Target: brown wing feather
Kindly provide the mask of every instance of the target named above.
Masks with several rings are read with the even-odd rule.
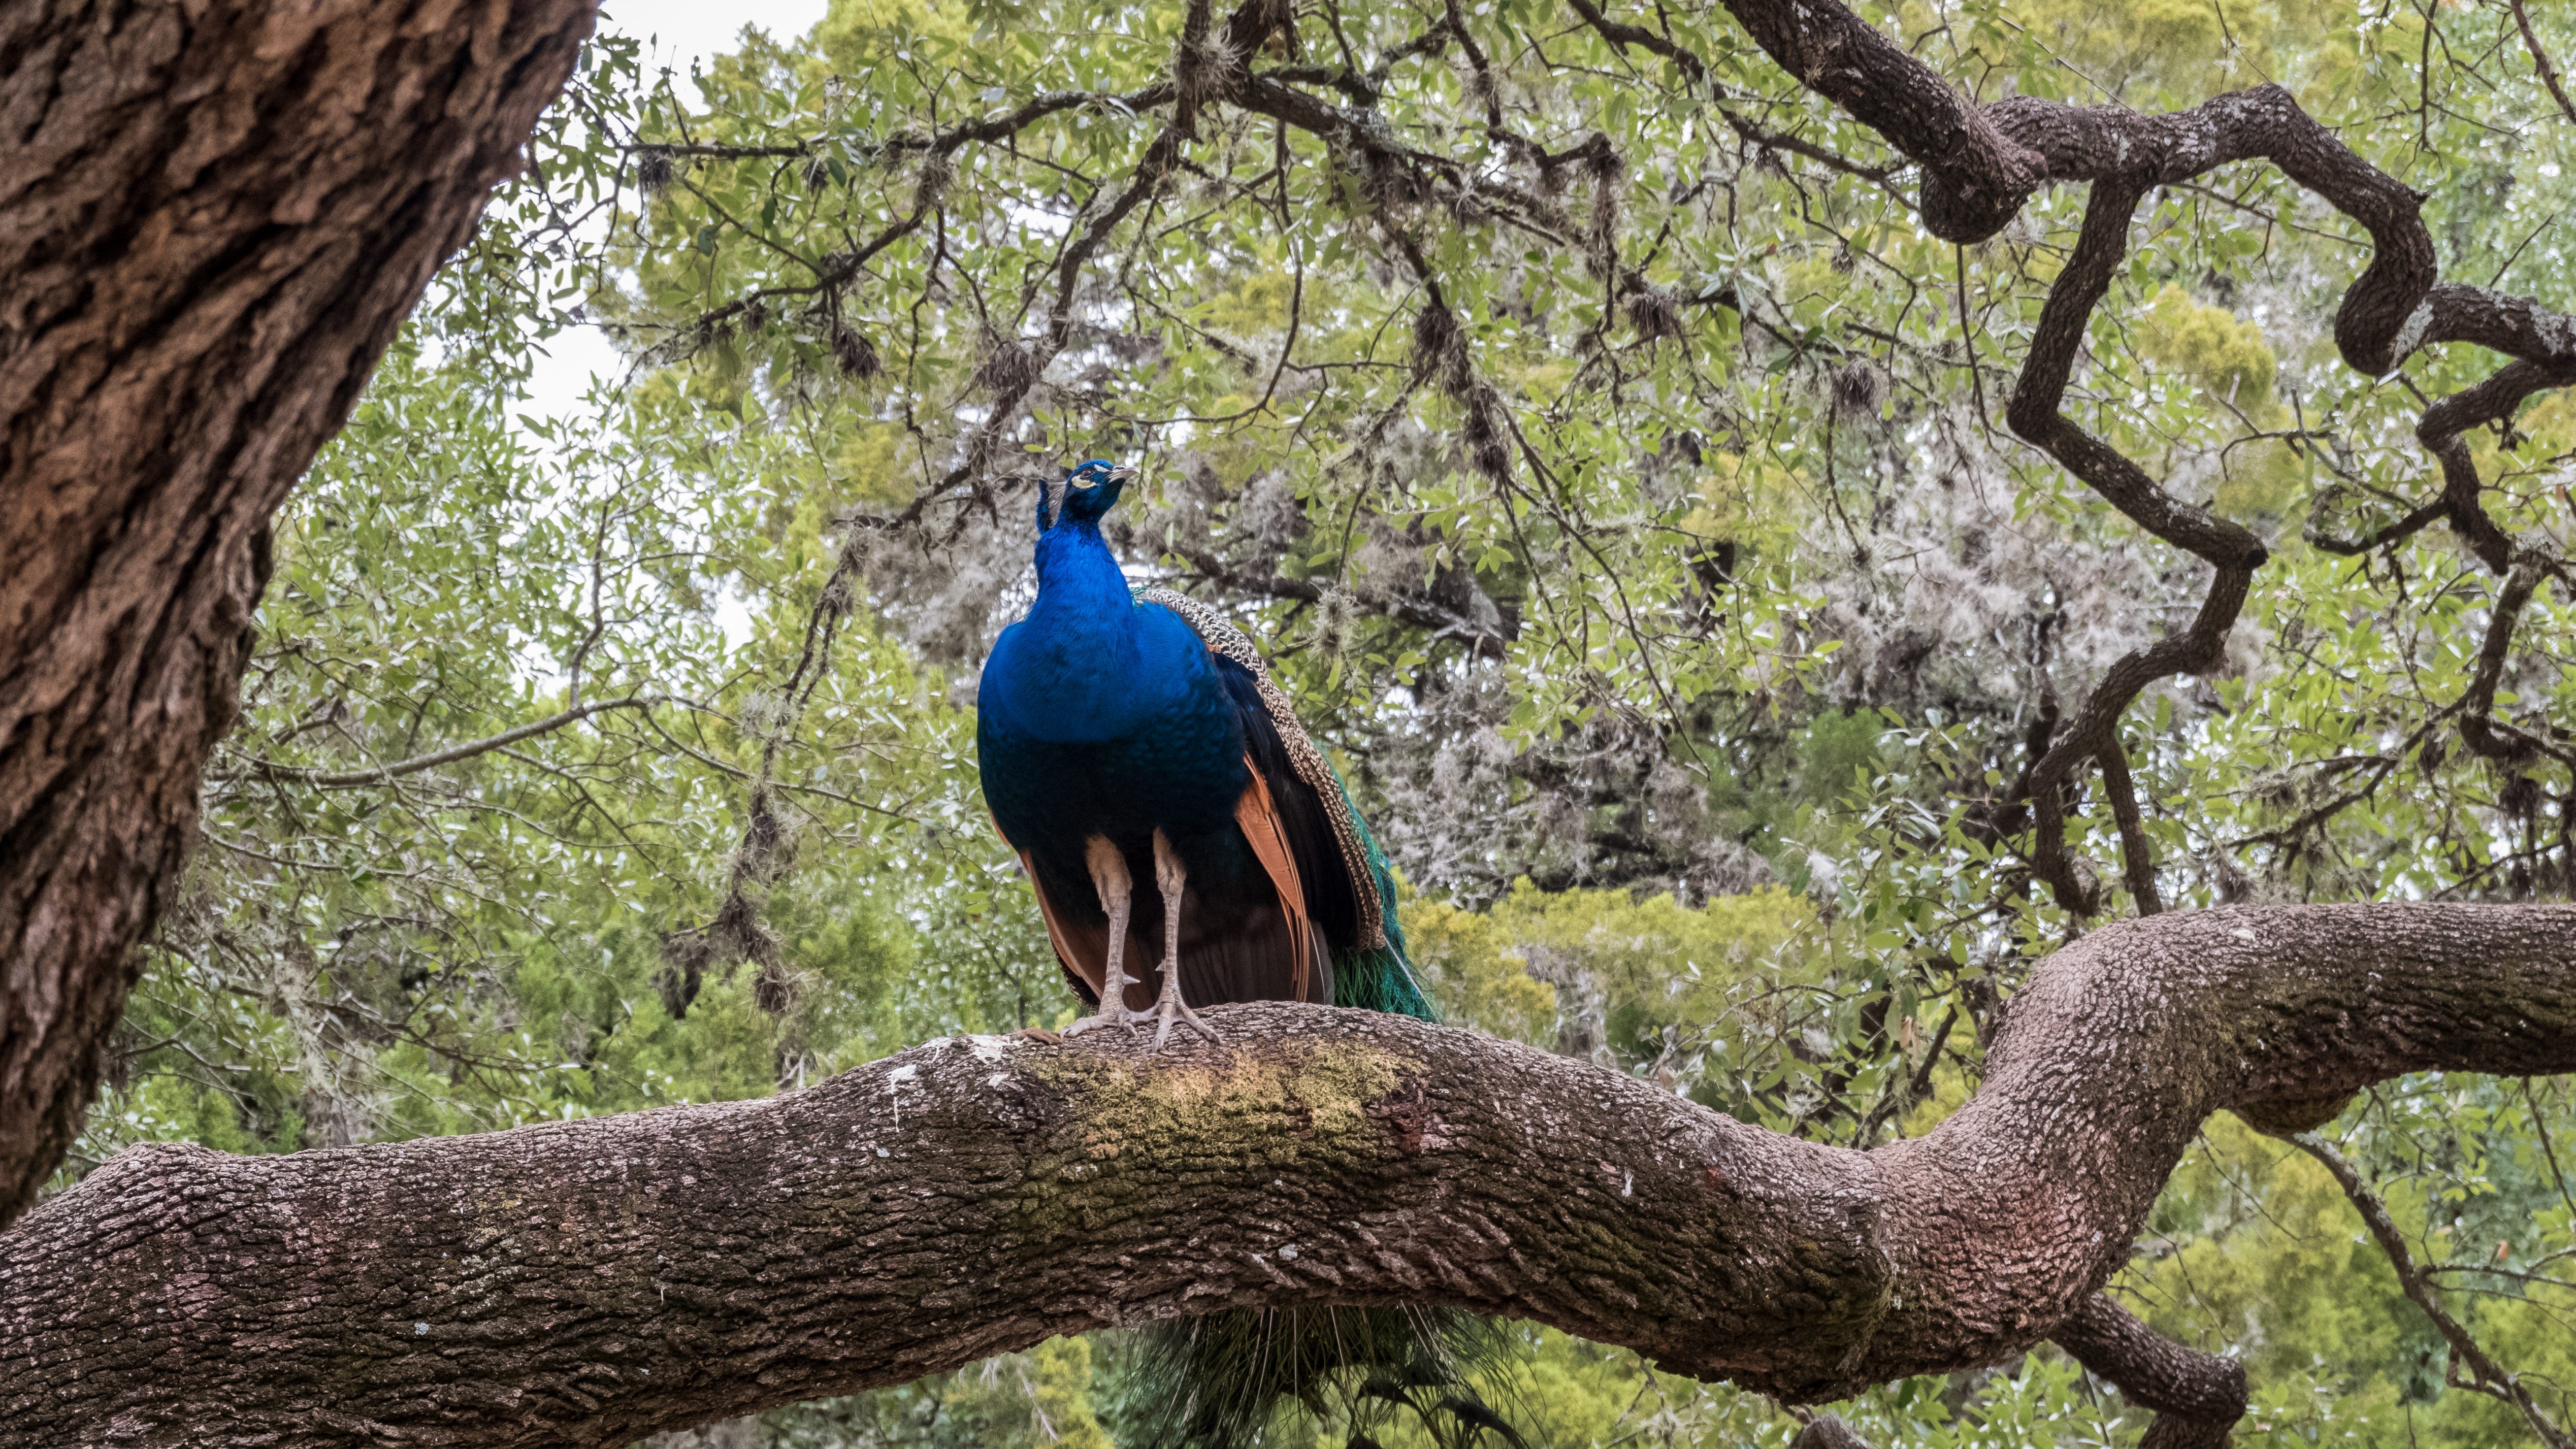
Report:
[[[1240,664],[1253,678],[1266,713],[1298,780],[1312,791],[1327,820],[1353,890],[1358,917],[1356,946],[1373,949],[1386,945],[1384,907],[1373,887],[1373,870],[1358,821],[1344,791],[1322,753],[1303,728],[1285,691],[1276,683],[1253,641],[1211,605],[1166,588],[1141,590],[1137,597],[1165,608],[1183,620],[1212,652]]]
[[[1107,934],[1105,926],[1095,927],[1068,919],[1052,902],[1027,852],[1014,846],[995,820],[996,833],[1014,850],[1033,892],[1053,946],[1066,970],[1081,979],[1096,1001],[1106,976]]]
[[[1271,879],[1288,922],[1293,986],[1291,999],[1305,1000],[1311,984],[1312,940],[1313,928],[1297,863],[1260,769],[1247,757],[1250,784],[1236,802],[1236,822]]]

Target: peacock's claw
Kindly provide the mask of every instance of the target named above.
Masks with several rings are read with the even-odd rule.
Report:
[[[1132,1035],[1134,1030],[1133,1016],[1124,1014],[1116,1016],[1101,1013],[1080,1018],[1063,1028],[1061,1035],[1066,1039],[1071,1039],[1095,1028],[1111,1025],[1116,1025],[1125,1029]]]
[[[1222,1044],[1222,1038],[1198,1014],[1179,999],[1177,993],[1168,993],[1163,999],[1157,1012],[1158,1024],[1151,1050],[1158,1052],[1163,1048],[1175,1020],[1184,1020],[1211,1043]]]
[[[1098,1027],[1117,1025],[1133,1036],[1136,1021],[1145,1014],[1126,1007],[1124,984],[1135,984],[1135,977],[1122,975],[1122,985],[1114,989],[1104,988],[1099,1008],[1092,1015],[1080,1018],[1063,1029],[1062,1035],[1068,1039]]]

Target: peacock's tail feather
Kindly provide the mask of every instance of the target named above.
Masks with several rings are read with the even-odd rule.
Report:
[[[1492,1431],[1503,1445],[1523,1443],[1469,1381],[1502,1381],[1513,1349],[1502,1327],[1460,1310],[1395,1306],[1232,1310],[1154,1325],[1139,1334],[1123,1375],[1123,1403],[1111,1413],[1117,1441],[1128,1449],[1234,1449],[1254,1443],[1281,1400],[1294,1399],[1320,1415],[1338,1398],[1356,1422],[1407,1409],[1425,1419],[1440,1415]]]
[[[1407,1015],[1426,1021],[1437,1021],[1437,1014],[1421,990],[1413,971],[1397,911],[1397,891],[1388,859],[1357,809],[1348,812],[1366,859],[1370,886],[1380,906],[1384,944],[1337,951],[1334,960],[1336,1005]],[[1347,787],[1327,761],[1333,786],[1348,804]]]
[[[1406,960],[1399,947],[1382,947],[1334,952],[1335,1005],[1405,1015],[1430,1022],[1437,1018],[1406,967]]]

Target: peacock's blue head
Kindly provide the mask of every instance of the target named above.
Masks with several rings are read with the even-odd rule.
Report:
[[[1041,488],[1037,502],[1037,519],[1041,533],[1064,522],[1095,525],[1117,501],[1125,483],[1135,476],[1136,469],[1093,458],[1070,470],[1061,484]]]

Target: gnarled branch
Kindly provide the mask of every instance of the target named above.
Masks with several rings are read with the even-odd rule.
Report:
[[[2141,1449],[2221,1449],[2249,1401],[2247,1379],[2240,1363],[2185,1347],[2153,1332],[2110,1298],[2099,1294],[2087,1300],[2052,1337],[2091,1372],[2116,1384],[2131,1401],[2157,1414]]]

